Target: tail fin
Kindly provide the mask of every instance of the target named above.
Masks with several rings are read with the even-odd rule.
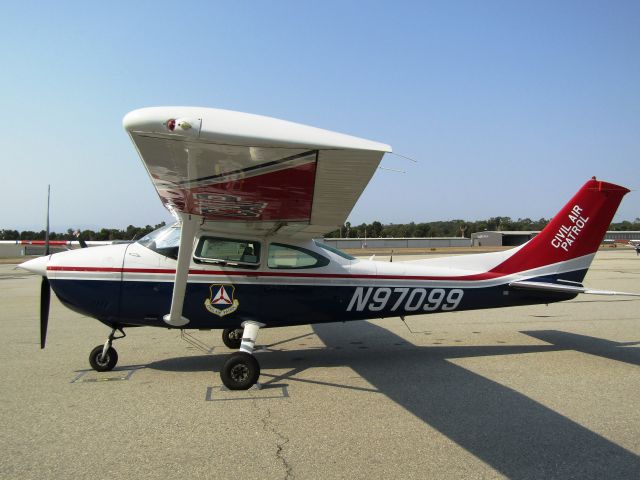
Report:
[[[571,280],[581,282],[600,244],[623,197],[629,190],[621,186],[597,180],[594,177],[585,184],[540,233],[502,263],[493,268],[492,272],[509,274],[557,264],[558,269],[553,269],[547,274],[574,271]],[[562,266],[563,262],[568,262],[572,265]]]

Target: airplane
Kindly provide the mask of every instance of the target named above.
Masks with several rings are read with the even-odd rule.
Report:
[[[260,367],[254,352],[259,329],[327,322],[341,322],[432,313],[551,303],[572,299],[579,294],[638,294],[587,289],[581,283],[627,188],[593,178],[587,181],[542,231],[527,243],[507,251],[411,261],[385,262],[357,259],[316,239],[342,225],[386,154],[392,151],[389,145],[277,119],[227,110],[191,107],[154,107],[131,111],[122,121],[161,200],[178,221],[153,232],[134,243],[80,249],[36,258],[22,263],[19,267],[41,275],[41,349],[45,346],[51,288],[68,308],[100,321],[112,330],[105,343],[91,350],[89,363],[97,372],[114,369],[119,357],[112,345],[129,327],[148,326],[175,329],[221,329],[223,344],[238,351],[229,355],[220,371],[221,382],[230,390],[247,390],[259,381]]]

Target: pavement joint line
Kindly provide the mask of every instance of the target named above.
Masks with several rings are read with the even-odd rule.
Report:
[[[109,377],[87,378],[83,378],[89,373],[95,372],[91,369],[79,371],[75,378],[70,382],[71,384],[78,383],[91,383],[111,381],[122,381],[129,380],[136,371],[141,369],[138,368],[123,369],[114,370],[113,372],[127,372],[126,375],[118,377]],[[106,373],[111,373],[109,372],[103,372]]]
[[[335,387],[371,393],[383,393],[376,389],[367,388],[348,385],[343,385],[335,383],[318,381],[319,380],[313,380],[296,378],[292,376],[294,373],[282,375],[283,376],[276,376],[264,373],[262,373],[261,376],[273,377],[273,381],[285,379],[298,382],[307,383],[323,386],[331,387]]]
[[[205,401],[216,402],[223,401],[246,400],[257,400],[280,399],[289,398],[288,385],[282,384],[272,385],[265,388],[264,386],[260,386],[260,388],[254,388],[255,386],[248,390],[244,391],[232,391],[223,386],[208,386],[206,392],[205,397]],[[271,389],[281,389],[281,395],[258,396],[254,395],[246,395],[246,393],[263,391]],[[238,395],[226,398],[222,397],[214,398],[214,391],[225,393],[234,393]],[[245,396],[239,396],[243,394],[244,392]]]

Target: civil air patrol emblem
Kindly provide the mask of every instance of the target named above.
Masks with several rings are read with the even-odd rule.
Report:
[[[210,287],[210,297],[205,300],[204,304],[206,309],[211,313],[220,317],[223,317],[236,311],[239,306],[239,302],[235,297],[235,287],[232,285],[216,285],[212,284]]]

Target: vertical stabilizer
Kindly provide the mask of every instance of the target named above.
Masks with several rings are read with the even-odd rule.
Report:
[[[572,260],[584,259],[584,262],[573,262],[582,272],[578,281],[581,281],[595,253],[600,245],[615,213],[624,195],[629,192],[627,188],[598,180],[594,177],[585,184],[540,233],[502,263],[492,269],[492,272],[507,274],[525,271],[549,265],[559,264]]]

